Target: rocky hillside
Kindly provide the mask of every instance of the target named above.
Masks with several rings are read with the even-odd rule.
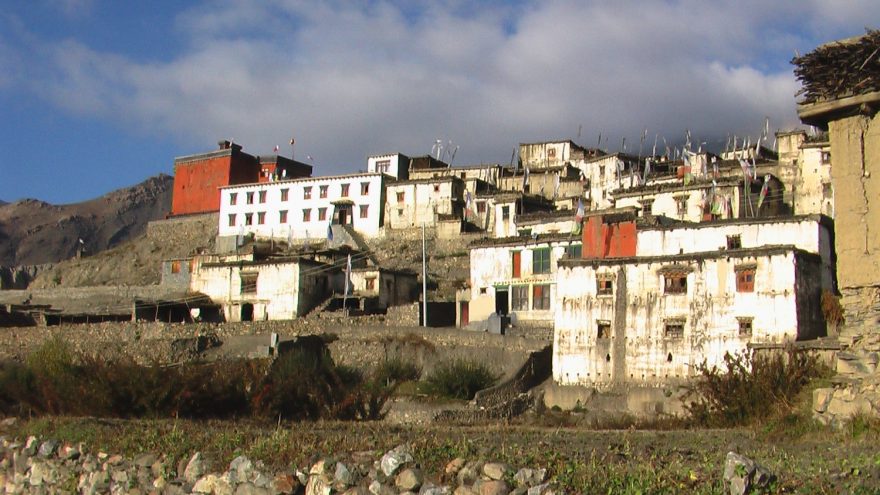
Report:
[[[173,177],[162,174],[130,187],[117,190],[95,199],[79,203],[63,205],[53,205],[39,200],[27,199],[11,203],[0,202],[0,266],[33,265],[56,262],[74,257],[81,238],[83,247],[90,253],[100,252],[143,234],[147,223],[152,220],[163,218],[170,209],[173,185]]]

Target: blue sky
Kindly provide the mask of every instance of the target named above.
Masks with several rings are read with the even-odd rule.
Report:
[[[617,151],[624,136],[632,152],[644,130],[677,143],[688,128],[697,140],[723,145],[729,134],[758,136],[766,116],[773,130],[797,125],[794,95],[798,88],[788,60],[825,42],[859,34],[880,24],[880,3],[875,0],[807,0],[712,2],[702,0],[478,2],[457,0],[415,2],[274,0],[250,0],[121,2],[106,0],[11,0],[0,15],[0,199],[8,201],[32,197],[58,204],[85,200],[161,173],[172,173],[174,156],[213,150],[218,139],[233,139],[253,154],[270,154],[276,144],[289,155],[288,139],[296,137],[295,158],[311,157],[317,175],[344,173],[364,168],[367,155],[397,151],[411,155],[428,154],[437,138],[458,147],[455,165],[508,161],[516,143],[565,138],[594,147],[601,132],[607,148]]]

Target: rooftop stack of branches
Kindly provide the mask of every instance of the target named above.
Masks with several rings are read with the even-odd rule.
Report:
[[[862,36],[825,44],[802,56],[793,58],[791,63],[795,65],[794,73],[803,86],[796,96],[802,96],[801,103],[813,103],[880,91],[880,30],[869,30]]]

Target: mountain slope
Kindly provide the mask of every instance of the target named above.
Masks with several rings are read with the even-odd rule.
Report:
[[[86,252],[95,253],[105,250],[142,234],[148,221],[163,218],[170,209],[173,181],[171,176],[160,174],[133,186],[117,190],[95,199],[79,203],[64,205],[53,205],[39,200],[29,199],[0,205],[0,266],[30,265],[55,262],[74,257],[81,240]]]

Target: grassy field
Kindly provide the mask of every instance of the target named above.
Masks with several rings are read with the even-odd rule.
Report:
[[[551,412],[543,416],[530,416],[517,423],[474,426],[401,427],[379,422],[300,422],[273,424],[252,421],[114,420],[57,417],[15,421],[0,430],[7,437],[23,438],[30,435],[84,444],[89,450],[132,455],[142,452],[163,453],[174,459],[169,465],[200,450],[216,471],[223,471],[230,460],[240,454],[260,460],[275,471],[306,467],[317,457],[367,451],[381,453],[402,443],[411,444],[422,467],[435,481],[444,482],[442,474],[445,464],[456,457],[504,461],[516,467],[547,467],[553,480],[567,493],[720,493],[724,458],[732,449],[769,467],[779,478],[773,493],[880,493],[880,430],[876,423],[860,418],[839,430],[827,430],[798,415],[786,415],[757,427],[729,429],[595,430],[570,426],[577,417]]]

